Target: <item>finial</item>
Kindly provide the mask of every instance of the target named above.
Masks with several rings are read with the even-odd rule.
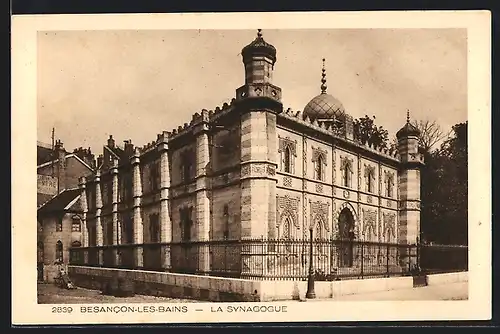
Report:
[[[325,58],[324,57],[322,60],[323,64],[322,71],[322,76],[321,83],[322,81],[321,89],[321,93],[325,94],[327,89],[326,80],[325,60]]]
[[[262,29],[258,29],[257,37],[260,38],[262,38],[262,31],[261,33]]]
[[[407,123],[410,123],[410,113],[408,108],[407,111]]]

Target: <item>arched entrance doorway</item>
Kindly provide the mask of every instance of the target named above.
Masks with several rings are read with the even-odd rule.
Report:
[[[354,218],[352,213],[348,208],[344,208],[339,215],[339,236],[340,240],[339,259],[339,263],[340,267],[351,267],[353,264],[353,252],[354,230]]]

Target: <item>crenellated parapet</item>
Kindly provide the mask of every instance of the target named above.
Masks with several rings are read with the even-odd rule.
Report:
[[[333,139],[345,142],[360,148],[365,151],[378,155],[395,162],[400,162],[399,153],[397,149],[377,147],[373,147],[367,143],[362,143],[356,140],[350,140],[344,135],[338,132],[336,128],[331,124],[327,122],[322,122],[315,119],[311,120],[307,115],[304,117],[301,111],[295,111],[289,108],[277,115],[281,117],[320,133],[327,135]]]

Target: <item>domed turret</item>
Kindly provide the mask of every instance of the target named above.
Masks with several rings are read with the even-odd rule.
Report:
[[[331,95],[326,92],[327,88],[326,81],[325,59],[323,59],[321,94],[314,97],[306,106],[303,111],[303,116],[313,120],[323,121],[324,120],[335,120],[333,119],[341,120],[346,118],[345,110],[341,102],[337,99]]]
[[[263,39],[261,29],[258,29],[257,37],[248,45],[242,49],[243,62],[246,63],[256,57],[260,56],[269,58],[273,64],[276,62],[276,48],[272,45],[268,43]]]
[[[396,134],[397,139],[401,139],[407,137],[417,137],[420,135],[420,131],[413,125],[410,122],[409,112],[407,112],[407,121],[406,123]]]

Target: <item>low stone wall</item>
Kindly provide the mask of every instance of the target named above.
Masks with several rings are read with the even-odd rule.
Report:
[[[458,272],[456,273],[451,273],[437,274],[429,275],[428,278],[428,285],[439,285],[453,283],[464,282],[468,282],[468,272]]]
[[[69,266],[68,271],[70,278],[76,286],[99,290],[114,277],[128,279],[134,282],[136,294],[149,295],[176,298],[202,300],[207,301],[260,301],[260,282],[247,280],[216,277],[181,274],[147,271],[73,266]]]
[[[135,286],[135,293],[147,295],[218,302],[245,301],[271,301],[304,299],[307,289],[307,281],[263,281],[216,277],[146,271],[88,267],[69,266],[68,271],[71,280],[78,286],[86,288],[99,290],[114,277],[129,279],[133,281]],[[390,278],[379,278],[325,282],[321,281],[315,282],[315,289],[316,297],[323,299],[330,298],[334,299],[338,296],[413,288],[413,277],[392,277]],[[467,281],[468,277],[467,272],[445,274],[428,275],[428,285],[445,284],[455,282]]]

